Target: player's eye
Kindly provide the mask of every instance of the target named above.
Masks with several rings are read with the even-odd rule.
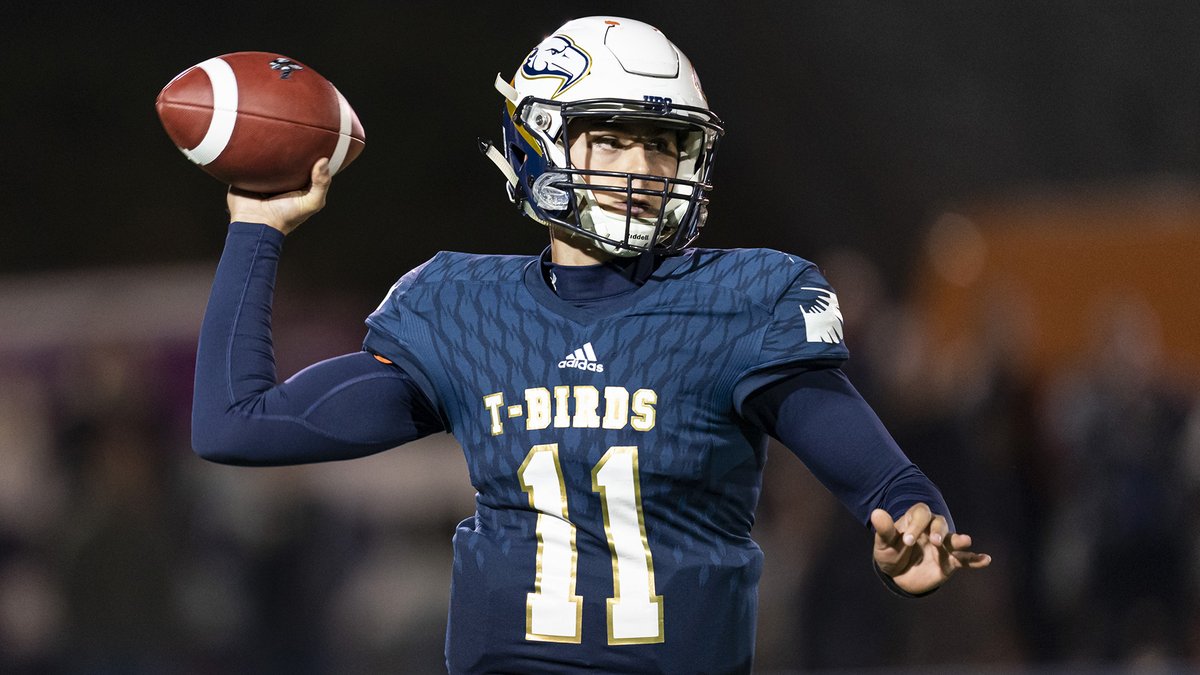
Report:
[[[645,146],[646,150],[653,153],[670,155],[674,156],[676,152],[674,140],[663,137],[646,141]]]
[[[609,135],[593,136],[591,142],[592,147],[601,149],[614,151],[623,149],[627,146],[614,136]]]

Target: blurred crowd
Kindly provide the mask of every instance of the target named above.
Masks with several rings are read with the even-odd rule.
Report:
[[[954,582],[919,602],[893,598],[871,586],[856,557],[862,557],[866,539],[838,513],[805,526],[809,496],[781,486],[764,491],[771,516],[760,539],[802,535],[811,544],[794,546],[796,556],[808,558],[781,598],[763,593],[788,619],[775,644],[764,645],[763,656],[776,668],[800,663],[806,669],[969,664],[1006,668],[1142,668],[1191,672],[1200,666],[1200,535],[1200,397],[1194,375],[1166,360],[1158,317],[1143,297],[1096,298],[1089,343],[1079,345],[1074,360],[1047,369],[1033,358],[1037,336],[1025,297],[1000,291],[991,295],[970,339],[948,345],[932,341],[921,308],[905,301],[889,301],[869,261],[853,252],[838,252],[822,260],[832,282],[840,289],[852,356],[845,369],[908,454],[942,488],[959,529],[972,535],[978,548],[995,556],[989,570]],[[792,561],[775,559],[776,569]]]
[[[1076,360],[1051,368],[1031,366],[1035,336],[1018,295],[995,295],[971,339],[947,347],[932,340],[920,308],[890,292],[870,260],[849,250],[817,259],[840,294],[852,357],[845,370],[910,456],[942,488],[958,526],[995,559],[988,571],[964,576],[924,600],[891,596],[870,571],[870,532],[851,518],[785,449],[772,445],[755,535],[767,554],[761,594],[758,667],[761,672],[969,667],[1053,669],[1060,666],[1200,668],[1200,404],[1195,385],[1166,358],[1157,316],[1145,300],[1134,295],[1099,304],[1089,344],[1079,344]],[[217,466],[195,458],[188,446],[193,340],[84,342],[74,349],[0,351],[0,673],[227,673],[440,672],[453,525],[473,509],[461,451],[446,435],[354,462],[264,470]],[[277,311],[282,376],[315,357],[356,349],[363,327],[338,311],[314,311],[311,298],[289,298],[306,311]]]

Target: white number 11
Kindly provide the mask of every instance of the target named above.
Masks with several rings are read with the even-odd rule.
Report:
[[[592,490],[600,494],[604,526],[613,567],[614,597],[607,599],[608,644],[658,643],[664,640],[662,596],[655,595],[653,564],[647,538],[641,502],[637,446],[613,446],[592,469]],[[536,532],[538,542],[534,591],[528,594],[526,609],[526,638],[530,640],[575,643],[581,642],[583,598],[576,594],[577,561],[576,527],[570,520],[557,443],[533,446],[517,472],[523,489],[529,495],[530,504],[538,513]]]

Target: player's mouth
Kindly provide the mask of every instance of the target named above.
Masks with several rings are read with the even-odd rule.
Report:
[[[634,217],[647,217],[657,215],[658,208],[647,201],[635,199],[626,201],[625,205],[629,213]]]
[[[648,218],[657,217],[660,206],[649,200],[635,198],[631,199],[607,199],[601,198],[601,207],[610,212],[623,216],[627,214],[635,218]]]

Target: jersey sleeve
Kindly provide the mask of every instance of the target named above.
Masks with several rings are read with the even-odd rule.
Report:
[[[734,389],[734,402],[739,411],[747,396],[760,389],[794,373],[799,369],[814,369],[840,366],[849,356],[844,342],[843,319],[836,293],[814,264],[806,262],[771,303],[771,311],[756,358],[742,373]]]
[[[743,418],[779,441],[804,462],[811,472],[863,525],[868,524],[871,510],[882,507],[898,520],[913,504],[924,502],[937,514],[945,516],[953,532],[954,524],[944,498],[936,485],[909,460],[875,413],[839,368],[795,372],[755,392],[743,404]]]
[[[283,383],[278,383],[272,343],[271,318],[274,279],[284,236],[263,224],[232,222],[203,319],[197,351],[192,412],[192,445],[198,455],[215,462],[248,465],[278,465],[347,459],[385,450],[442,429],[435,414],[410,378],[398,367],[388,366],[361,352],[331,359],[310,366]]]
[[[446,417],[444,403],[435,383],[435,366],[422,357],[423,347],[433,343],[429,334],[429,322],[423,319],[423,315],[435,309],[421,306],[421,301],[413,290],[421,281],[423,274],[436,258],[428,261],[406,273],[392,286],[387,295],[377,308],[366,320],[368,331],[364,341],[364,349],[385,358],[398,366],[410,376],[445,421]]]

